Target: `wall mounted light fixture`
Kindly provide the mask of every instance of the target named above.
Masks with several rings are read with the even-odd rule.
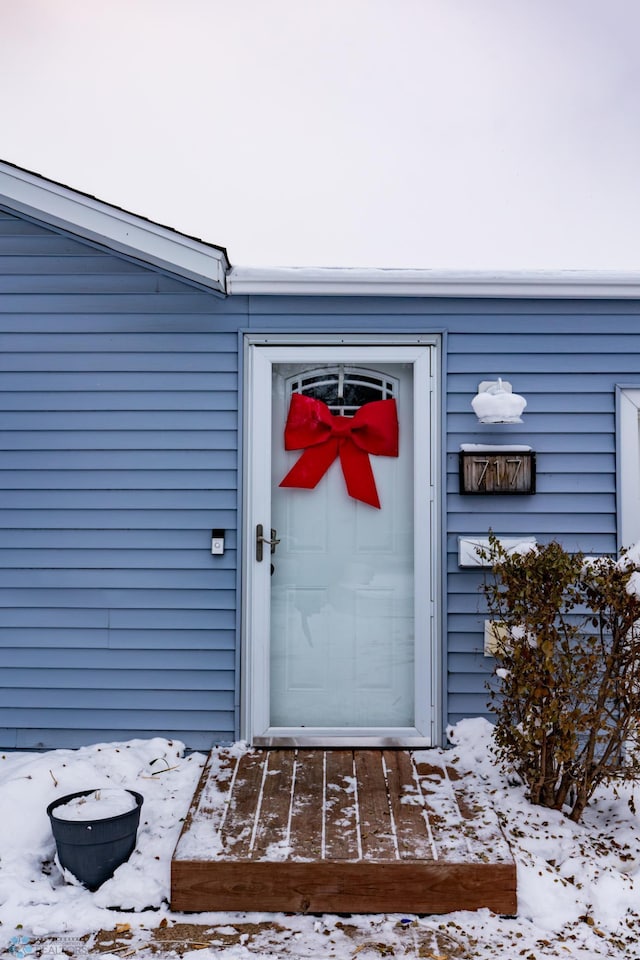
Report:
[[[527,401],[523,396],[513,393],[511,383],[498,377],[498,381],[484,381],[479,384],[478,392],[471,402],[473,409],[481,423],[522,423],[521,414],[527,405]]]

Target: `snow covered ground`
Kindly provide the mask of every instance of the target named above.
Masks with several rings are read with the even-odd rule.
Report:
[[[640,958],[640,818],[628,808],[629,791],[602,790],[579,826],[559,814],[528,805],[521,786],[508,780],[493,764],[490,750],[492,727],[482,720],[459,723],[451,733],[453,745],[447,759],[462,772],[470,770],[500,814],[518,866],[519,916],[501,919],[485,911],[424,917],[388,915],[338,917],[253,914],[172,914],[167,907],[171,856],[205,757],[200,754],[184,755],[183,744],[156,738],[42,753],[0,753],[0,955],[42,957],[99,953],[104,957],[196,956],[202,960],[235,960],[252,957],[367,957],[495,958],[535,960],[550,956],[585,958]],[[130,860],[93,894],[63,874],[55,861],[55,848],[45,807],[54,799],[76,791],[105,787],[134,789],[144,796],[137,847]]]

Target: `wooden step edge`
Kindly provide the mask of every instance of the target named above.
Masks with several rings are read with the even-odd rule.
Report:
[[[376,863],[306,863],[173,861],[171,873],[171,910],[178,912],[246,911],[308,913],[377,913],[400,912],[423,914],[440,914],[464,910],[489,909],[499,915],[512,916],[517,913],[516,864]]]
[[[191,827],[198,810],[203,791],[209,779],[212,762],[213,750],[211,750],[208,755],[197,785],[193,795],[172,855],[172,860],[177,856],[180,845],[183,838],[188,832]]]

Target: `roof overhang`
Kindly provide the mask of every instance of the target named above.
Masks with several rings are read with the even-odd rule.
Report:
[[[124,254],[151,266],[157,267],[221,293],[226,293],[226,277],[230,267],[225,249],[185,235],[48,179],[0,160],[0,204],[12,210],[66,231],[113,251]]]
[[[238,295],[357,296],[500,298],[581,298],[640,299],[640,274],[591,271],[503,271],[452,271],[393,269],[309,268],[263,268],[233,267],[228,277],[227,286],[229,293]]]
[[[285,267],[231,267],[224,248],[184,234],[9,163],[0,161],[0,204],[15,212],[64,230],[109,250],[120,253],[222,294],[280,296],[439,297],[476,298],[640,299],[640,274],[608,271],[452,271],[448,270]]]

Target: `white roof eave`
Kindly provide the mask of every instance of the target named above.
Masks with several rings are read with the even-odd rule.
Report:
[[[0,203],[17,212],[70,232],[75,235],[225,294],[228,269],[229,263],[224,249],[185,235],[28,171],[0,161]]]
[[[13,210],[150,265],[154,266],[223,294],[285,296],[403,297],[613,299],[640,299],[640,273],[575,270],[506,271],[492,270],[467,271],[416,269],[299,267],[231,267],[225,249],[161,225],[9,163],[0,161],[0,203]]]
[[[592,298],[631,299],[640,298],[640,275],[603,271],[451,271],[444,270],[280,267],[268,268],[232,267],[227,279],[228,292],[235,295],[328,296],[460,297],[467,298]]]

